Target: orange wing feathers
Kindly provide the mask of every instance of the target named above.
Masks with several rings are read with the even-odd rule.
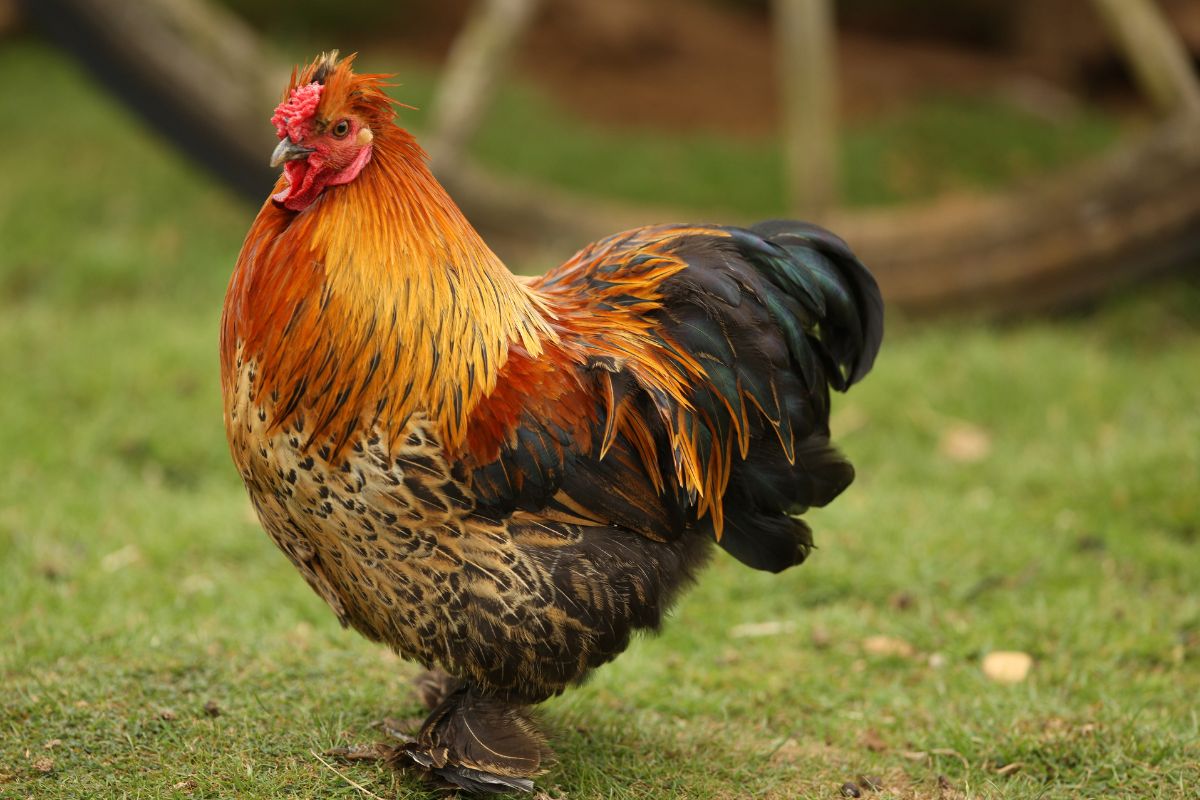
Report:
[[[533,284],[553,314],[558,342],[538,367],[515,348],[500,375],[498,391],[479,405],[467,426],[479,426],[463,456],[482,501],[494,504],[502,514],[516,508],[577,513],[586,508],[591,519],[631,527],[655,538],[673,538],[689,527],[708,527],[722,541],[730,502],[739,516],[738,531],[761,528],[759,516],[781,530],[770,556],[755,556],[754,533],[727,546],[776,569],[803,558],[808,530],[786,513],[830,501],[853,477],[849,467],[828,444],[828,386],[868,367],[878,346],[875,284],[840,241],[818,229],[792,226],[779,233],[798,253],[752,232],[733,228],[666,226],[630,231],[595,244]],[[844,353],[830,344],[822,325],[843,338],[857,336],[859,345]],[[801,271],[816,270],[815,277],[795,279]]]

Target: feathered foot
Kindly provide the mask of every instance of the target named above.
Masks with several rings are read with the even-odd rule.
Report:
[[[438,671],[428,671],[417,677],[413,683],[418,696],[431,711],[414,738],[405,733],[406,723],[388,719],[380,723],[383,732],[401,745],[382,743],[364,746],[334,748],[326,753],[348,761],[383,761],[399,769],[416,767],[435,780],[454,787],[477,793],[533,792],[533,778],[543,772],[553,755],[545,740],[532,721],[526,707],[479,695],[461,681]]]
[[[552,755],[544,738],[534,725],[525,707],[481,695],[468,686],[460,685],[442,699],[423,724],[415,740],[398,747],[389,761],[399,767],[407,763],[418,765],[436,778],[468,791],[480,793],[531,792],[534,787],[533,778],[543,772]]]

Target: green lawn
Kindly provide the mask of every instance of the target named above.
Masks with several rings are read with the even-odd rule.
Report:
[[[719,556],[658,638],[642,640],[585,686],[543,707],[561,762],[541,781],[554,797],[837,797],[842,783],[878,775],[885,790],[867,797],[1189,797],[1200,784],[1200,413],[1200,286],[1179,282],[1142,290],[1083,317],[1009,327],[894,325],[874,375],[838,403],[834,429],[859,468],[860,480],[833,507],[812,516],[820,547],[808,564],[781,576],[757,574]],[[8,44],[0,50],[0,119],[0,387],[0,797],[365,797],[347,778],[379,797],[434,797],[413,780],[370,766],[324,763],[316,755],[335,745],[375,741],[372,720],[418,713],[406,684],[415,669],[341,628],[259,529],[226,452],[217,386],[217,323],[225,279],[254,210],[238,205],[92,91],[75,70],[37,46]],[[994,650],[1023,650],[1035,659],[1029,679],[1014,685],[994,684],[981,671],[982,657]],[[862,136],[886,137],[887,122]]]

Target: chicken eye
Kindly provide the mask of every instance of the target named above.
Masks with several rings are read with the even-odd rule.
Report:
[[[340,139],[345,137],[350,131],[350,125],[348,120],[343,119],[336,123],[332,130],[332,135],[336,138]]]

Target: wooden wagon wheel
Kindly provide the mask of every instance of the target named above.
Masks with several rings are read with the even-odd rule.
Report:
[[[975,312],[997,316],[1076,304],[1125,282],[1172,267],[1200,265],[1200,126],[1195,78],[1150,0],[1094,0],[1114,23],[1142,81],[1179,112],[1154,130],[1091,163],[998,194],[975,198],[949,198],[914,207],[883,211],[836,211],[819,218],[851,241],[876,272],[890,304],[915,314]],[[203,0],[27,0],[24,9],[111,89],[188,154],[245,196],[259,203],[274,179],[263,157],[274,145],[263,115],[274,105],[287,68],[250,29],[232,14]],[[690,216],[667,209],[621,207],[494,176],[470,163],[461,150],[487,103],[489,84],[530,18],[538,0],[486,0],[466,28],[447,73],[459,104],[435,103],[437,172],[474,222],[487,233],[515,235],[561,257],[582,243],[625,227]],[[776,0],[779,7],[829,0]]]

